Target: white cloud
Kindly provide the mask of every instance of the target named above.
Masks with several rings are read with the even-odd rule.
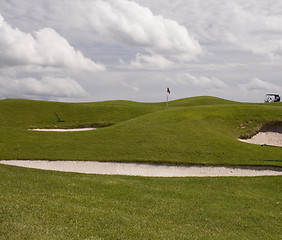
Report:
[[[230,1],[222,0],[214,0],[210,1],[202,0],[189,0],[189,2],[184,0],[157,0],[153,1],[149,0],[134,0],[141,4],[148,6],[155,12],[172,18],[183,24],[194,33],[197,38],[201,41],[202,45],[209,44],[208,48],[213,45],[217,45],[221,47],[219,48],[227,51],[230,43],[252,53],[270,57],[282,55],[282,15],[281,11],[282,7],[282,1],[278,0],[234,0]]]
[[[70,78],[59,78],[48,76],[41,79],[32,78],[28,78],[8,79],[0,78],[0,85],[1,89],[0,92],[1,98],[4,98],[10,96],[15,98],[22,97],[40,96],[43,97],[73,97],[73,98],[86,96],[87,94],[83,88],[74,80]]]
[[[188,85],[199,89],[210,90],[219,90],[219,91],[227,88],[228,86],[221,80],[217,78],[210,78],[203,76],[196,76],[192,75],[189,73],[179,73],[177,77],[176,78],[171,80],[174,84]]]
[[[67,40],[60,36],[57,32],[50,28],[45,28],[38,31],[33,34],[23,32],[16,28],[12,28],[9,24],[5,22],[3,17],[0,14],[0,66],[34,65],[47,66],[45,67],[65,68],[77,70],[99,71],[104,70],[103,66],[95,63],[90,59],[84,57],[80,51],[76,50],[69,44]]]
[[[172,62],[162,56],[158,55],[141,54],[140,53],[136,54],[136,59],[130,63],[133,68],[137,68],[142,69],[142,68],[149,69],[165,69],[170,67],[174,64]]]
[[[143,101],[163,101],[163,90],[170,85],[173,91],[171,97],[175,98],[202,95],[214,95],[242,101],[261,101],[266,92],[281,92],[281,52],[281,18],[282,0],[234,0],[230,1],[222,0],[153,0],[63,0],[59,1],[51,0],[24,1],[12,0],[1,0],[0,5],[1,12],[11,27],[5,36],[10,36],[7,41],[0,32],[0,76],[5,76],[9,79],[35,78],[42,82],[43,75],[74,79],[89,92],[89,96],[72,101],[119,99],[133,99]],[[108,71],[96,72],[79,71],[83,66],[75,60],[70,62],[71,57],[61,58],[71,51],[77,60],[77,48],[85,56],[108,65]],[[57,48],[53,47],[54,53],[46,53],[43,46],[57,42],[62,35],[71,49],[62,47],[67,53],[57,55]],[[9,54],[2,43],[15,40]],[[19,88],[5,97],[22,96]],[[78,71],[69,71],[75,65],[80,65]],[[252,76],[257,76],[263,83],[252,80]],[[11,83],[7,82],[0,87],[0,94],[2,89]],[[243,79],[248,79],[247,85],[241,84]],[[40,51],[34,47],[37,41]],[[24,48],[20,43],[24,41]],[[40,98],[41,94],[34,97]],[[190,74],[183,76],[185,72]]]
[[[166,55],[183,60],[189,60],[194,59],[198,56],[203,53],[203,51],[199,43],[188,31],[185,27],[177,23],[176,21],[165,18],[160,15],[154,15],[150,9],[142,6],[132,1],[124,0],[110,0],[106,1],[100,0],[92,1],[85,5],[85,18],[89,18],[90,24],[102,35],[115,40],[126,45],[141,47],[145,48],[148,52],[160,55]]]
[[[258,78],[253,78],[248,82],[244,84],[241,84],[239,85],[242,90],[247,91],[264,91],[276,93],[277,92],[282,91],[282,88],[276,85],[266,81],[264,81]]]
[[[271,57],[277,55],[282,55],[282,28],[281,30],[282,22],[282,14],[278,15],[268,14],[261,12],[252,12],[252,9],[247,9],[243,7],[233,3],[232,5],[233,15],[233,25],[230,29],[234,31],[228,30],[227,37],[228,35],[228,40],[237,45],[256,54],[266,55]]]
[[[130,83],[123,81],[121,82],[123,86],[127,88],[136,92],[139,92],[140,90],[140,89],[137,85],[136,87],[136,83],[128,82]]]

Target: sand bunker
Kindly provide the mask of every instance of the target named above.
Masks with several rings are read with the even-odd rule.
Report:
[[[257,134],[252,137],[253,138],[247,139],[239,139],[240,141],[249,143],[253,144],[264,145],[274,146],[278,147],[282,147],[282,126],[273,126],[275,127],[262,128],[262,130]]]
[[[103,162],[83,161],[42,161],[12,160],[8,161],[2,160],[0,164],[13,165],[23,167],[57,171],[91,174],[114,175],[140,176],[149,177],[207,177],[246,176],[259,176],[282,175],[282,169],[261,168],[249,167],[219,167],[197,166],[178,166],[160,165],[148,164],[126,163]]]
[[[68,132],[83,131],[88,131],[98,129],[96,128],[74,128],[72,129],[29,129],[29,130],[33,131],[37,131],[52,132]]]

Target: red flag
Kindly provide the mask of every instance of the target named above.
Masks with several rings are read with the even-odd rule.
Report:
[[[167,88],[167,93],[171,94],[170,93],[170,89],[168,88]]]

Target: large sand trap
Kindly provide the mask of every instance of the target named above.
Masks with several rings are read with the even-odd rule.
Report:
[[[33,131],[37,131],[52,132],[67,132],[82,131],[88,131],[98,129],[96,128],[74,128],[72,129],[29,129],[29,130]]]
[[[249,167],[215,167],[193,166],[179,166],[159,165],[147,164],[125,163],[102,162],[84,161],[42,161],[12,160],[8,161],[2,160],[0,164],[12,165],[17,166],[47,170],[92,174],[115,175],[140,176],[151,177],[210,177],[239,176],[259,176],[282,175],[282,169],[261,168]]]
[[[262,129],[259,133],[253,136],[252,138],[248,139],[239,139],[240,141],[254,144],[263,145],[267,145],[271,146],[282,147],[282,126],[274,126],[274,127]]]

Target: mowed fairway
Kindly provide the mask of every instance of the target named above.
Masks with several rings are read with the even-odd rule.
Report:
[[[0,199],[0,239],[7,239],[149,239],[250,239],[281,239],[281,177],[227,178],[153,178],[110,176],[101,176],[53,172],[6,166],[0,166],[1,181],[0,188],[1,192]]]
[[[104,176],[53,172],[0,165],[0,239],[278,239],[282,239],[281,222],[282,193],[281,188],[282,177],[255,177],[189,178],[153,178],[114,176]],[[238,103],[211,97],[199,97],[172,101],[167,108],[165,103],[139,103],[124,101],[115,101],[95,103],[63,103],[22,100],[0,100],[0,159],[88,160],[103,161],[140,162],[209,165],[282,166],[282,149],[277,147],[261,146],[239,142],[237,138],[252,135],[266,122],[282,122],[282,104],[256,104]],[[108,126],[97,130],[85,132],[34,132],[27,129],[33,128],[86,127],[91,126]],[[59,116],[64,122],[57,122],[55,111]]]

